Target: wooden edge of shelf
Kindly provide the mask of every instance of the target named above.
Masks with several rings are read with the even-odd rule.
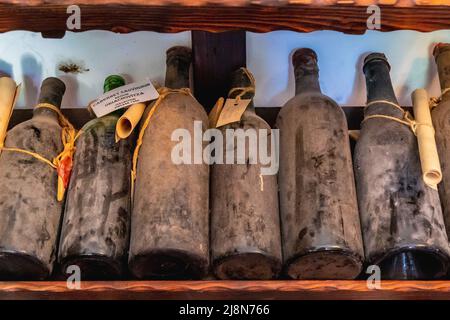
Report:
[[[115,299],[148,299],[153,300],[182,299],[202,299],[206,300],[227,299],[283,299],[287,300],[320,299],[334,300],[355,299],[361,300],[374,299],[450,299],[450,281],[381,281],[381,289],[369,289],[365,280],[347,280],[306,281],[290,280],[256,281],[227,281],[212,280],[208,281],[112,281],[108,282],[92,281],[81,282],[81,289],[69,289],[65,281],[43,282],[0,282],[0,299],[85,299],[92,300]]]
[[[235,30],[244,30],[256,32],[266,32],[278,30],[289,30],[301,32],[310,32],[318,30],[333,30],[353,34],[363,34],[367,29],[367,20],[372,13],[367,13],[367,5],[344,4],[314,5],[289,3],[281,5],[247,4],[234,6],[207,4],[194,6],[169,4],[157,5],[136,0],[121,4],[105,1],[87,3],[83,1],[79,2],[81,10],[81,29],[73,31],[106,30],[121,33],[125,33],[144,30],[171,33],[192,30],[219,32]],[[0,0],[0,32],[15,30],[24,30],[40,32],[51,37],[60,37],[67,29],[66,22],[70,14],[67,13],[67,3],[51,3],[31,0],[32,6],[22,2]],[[422,5],[399,6],[395,5],[381,5],[381,31],[390,31],[404,29],[426,32],[445,29],[450,29],[450,6],[438,5]]]

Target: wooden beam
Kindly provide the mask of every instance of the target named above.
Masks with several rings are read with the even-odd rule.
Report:
[[[192,31],[192,39],[194,78],[194,93],[199,102],[204,106],[209,112],[219,97],[226,97],[230,87],[231,77],[231,73],[237,69],[246,66],[246,36],[244,31],[236,31],[221,33],[211,33],[203,31]]]
[[[234,30],[245,30],[257,32],[266,32],[276,30],[290,30],[302,32],[309,32],[317,30],[334,30],[347,33],[362,34],[367,30],[366,21],[369,16],[366,6],[377,3],[381,9],[381,31],[404,29],[426,32],[443,29],[450,29],[450,2],[446,0],[400,0],[396,1],[376,0],[306,0],[262,1],[257,5],[248,0],[220,1],[216,0],[200,1],[180,0],[176,1],[148,0],[125,0],[120,2],[113,0],[63,0],[59,1],[33,0],[24,1],[10,0],[0,0],[0,32],[15,30],[27,30],[57,35],[66,30],[66,21],[69,16],[66,11],[68,5],[80,5],[81,12],[81,31],[96,29],[107,30],[122,33],[144,30],[163,32],[177,32],[189,30],[200,30],[214,32],[220,32]]]

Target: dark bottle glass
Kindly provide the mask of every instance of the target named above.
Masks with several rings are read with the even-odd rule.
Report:
[[[51,273],[56,255],[56,247],[62,212],[62,202],[57,202],[57,175],[56,170],[44,162],[26,154],[3,150],[0,157],[0,278],[21,280],[44,279]],[[5,142],[6,147],[23,149],[37,153],[50,160],[57,156],[63,149],[61,138],[61,128],[56,112],[47,108],[35,108],[31,119],[16,126],[8,132]],[[47,103],[59,108],[65,89],[64,83],[56,78],[47,78],[42,82],[39,103]]]
[[[276,124],[280,131],[280,169],[279,174],[280,204],[285,270],[288,276],[297,279],[352,279],[358,276],[361,270],[363,259],[363,250],[351,156],[346,118],[342,109],[330,98],[321,94],[316,53],[310,49],[299,49],[294,53],[292,61],[294,66],[296,85],[296,96],[286,103],[279,113]]]
[[[223,139],[223,160],[228,151],[234,155],[245,150],[244,164],[214,164],[211,168],[211,248],[214,271],[219,279],[270,279],[276,277],[281,269],[281,241],[279,216],[277,174],[261,175],[263,166],[267,168],[269,164],[262,164],[258,153],[263,152],[260,148],[260,134],[264,134],[267,139],[267,152],[270,156],[271,144],[271,130],[269,125],[255,113],[252,101],[242,116],[241,121],[224,126],[220,128]],[[251,81],[245,69],[241,68],[233,73],[232,80],[232,88],[241,88],[251,86]],[[241,129],[249,133],[249,142],[245,144],[245,149],[238,150],[237,138],[233,135],[234,142],[228,140],[226,133],[228,129],[236,130]],[[242,95],[242,99],[253,99],[254,91]],[[233,90],[228,97],[235,98],[243,90]]]
[[[132,137],[115,142],[115,129],[116,123],[123,111],[123,109],[101,117],[94,119],[85,124],[77,141],[72,175],[68,190],[67,198],[60,242],[59,259],[63,274],[67,272],[67,268],[72,265],[77,265],[80,269],[82,279],[100,279],[117,278],[123,275],[127,264],[129,241],[130,217],[130,182]],[[105,92],[112,90],[125,84],[124,78],[113,74],[105,79],[104,88]]]
[[[382,279],[430,279],[442,277],[446,272],[449,249],[438,192],[427,186],[423,181],[416,137],[408,126],[389,119],[379,118],[370,118],[363,123],[354,154],[356,183],[367,263],[380,266]],[[386,103],[372,103],[381,100],[398,104],[389,76],[390,66],[384,54],[372,53],[365,58],[363,70],[366,77],[367,97],[368,106],[365,110],[365,116],[376,115],[385,115],[402,119],[403,115],[402,111]]]
[[[199,149],[206,146],[206,142],[201,143],[202,133],[208,126],[208,118],[203,108],[192,96],[182,93],[173,93],[165,97],[155,112],[145,132],[138,159],[132,217],[129,265],[130,270],[137,278],[200,278],[206,274],[209,264],[209,165],[203,162],[200,149],[200,164],[195,163],[195,151],[198,147],[193,140],[201,144]],[[189,70],[191,62],[191,49],[184,47],[172,47],[167,52],[166,86],[172,89],[189,88]],[[189,135],[180,139],[192,139],[188,144],[192,144],[191,152],[184,150],[191,160],[180,164],[173,159],[173,149],[182,142],[173,141],[172,136],[181,132]],[[194,132],[195,125],[199,126],[200,136]]]
[[[435,136],[443,177],[442,181],[438,186],[439,193],[446,225],[447,235],[450,230],[450,88],[450,44],[439,43],[434,47],[434,55],[438,70],[439,78],[442,91],[442,97],[440,103],[431,111],[433,123],[435,129]]]

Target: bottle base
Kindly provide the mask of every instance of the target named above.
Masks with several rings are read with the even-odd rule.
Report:
[[[401,248],[388,253],[376,263],[380,268],[382,279],[401,280],[430,280],[442,278],[446,275],[448,265],[445,256],[438,250],[416,247],[415,248],[409,247],[407,248]]]
[[[70,276],[73,272],[73,270],[67,269],[71,266],[78,266],[80,270],[80,274],[81,280],[108,280],[120,278],[123,274],[123,267],[121,263],[104,255],[88,254],[83,255],[70,256],[61,260],[61,274],[65,277]]]
[[[217,278],[225,280],[269,280],[277,277],[281,269],[281,262],[277,259],[263,252],[249,252],[247,253],[236,253],[217,259],[214,263],[214,272]]]
[[[351,280],[356,278],[361,273],[362,265],[362,259],[348,250],[332,248],[334,249],[322,249],[308,252],[299,256],[292,258],[287,264],[285,273],[292,279],[316,280]]]
[[[130,258],[129,263],[129,269],[136,278],[143,279],[171,279],[175,280],[184,279],[200,279],[205,276],[206,277],[208,261],[198,256],[181,250],[173,249],[156,249]]]
[[[50,271],[40,260],[35,257],[25,253],[16,251],[0,251],[0,280],[43,280],[49,276]]]

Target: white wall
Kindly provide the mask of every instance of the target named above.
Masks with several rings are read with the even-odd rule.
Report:
[[[439,95],[439,87],[435,66],[431,53],[434,42],[450,42],[450,30],[431,33],[421,33],[409,31],[400,31],[385,33],[371,31],[363,35],[350,35],[329,31],[322,31],[305,34],[285,31],[280,31],[263,34],[247,33],[247,53],[248,67],[255,74],[257,85],[255,102],[256,106],[281,106],[294,95],[294,82],[290,56],[295,48],[310,47],[318,53],[322,91],[344,105],[363,105],[365,101],[365,85],[361,67],[363,57],[369,52],[378,51],[386,53],[392,65],[391,73],[396,92],[402,104],[410,105],[410,92],[418,87],[427,87],[433,95]],[[40,34],[21,31],[0,34],[0,72],[12,75],[17,82],[23,83],[23,93],[18,103],[19,107],[32,107],[37,99],[40,82],[47,76],[59,76],[66,82],[67,92],[63,101],[63,107],[84,107],[102,92],[102,86],[105,76],[114,73],[123,74],[127,81],[138,81],[148,78],[163,84],[165,71],[165,50],[174,45],[191,45],[190,31],[177,34],[161,34],[150,32],[138,32],[130,34],[115,34],[103,31],[92,31],[81,33],[67,33],[63,39],[42,39]],[[59,62],[71,62],[83,65],[91,71],[75,75],[65,74],[58,70]]]
[[[32,107],[36,102],[40,84],[45,77],[58,75],[66,84],[67,88],[63,101],[63,107],[85,107],[103,91],[103,82],[105,77],[111,74],[120,74],[124,76],[127,82],[143,80],[148,77],[160,84],[164,84],[165,66],[165,51],[173,45],[180,45],[191,46],[191,37],[190,32],[175,34],[160,34],[152,32],[138,32],[124,35],[103,31],[90,31],[82,33],[74,33],[68,32],[63,39],[44,39],[37,33],[17,31],[0,34],[0,71],[12,75],[17,83],[21,82],[24,87],[17,107]],[[72,61],[85,67],[90,71],[79,74],[66,74],[58,70],[58,63]]]
[[[328,95],[343,105],[364,105],[366,100],[365,82],[362,70],[362,62],[366,54],[376,51],[384,52],[388,58],[392,67],[391,75],[395,91],[402,105],[411,105],[410,95],[413,90],[419,87],[424,87],[429,89],[430,94],[439,95],[440,91],[434,60],[432,56],[433,45],[438,42],[450,42],[450,30],[428,33],[422,33],[410,31],[398,31],[385,33],[370,31],[363,35],[346,35],[341,33],[329,31],[322,31],[303,34],[285,31],[281,31],[265,34],[247,33],[247,52],[248,68],[254,73],[257,85],[255,102],[256,106],[281,106],[294,95],[294,87],[293,70],[290,58],[293,51],[297,48],[308,47],[314,49],[318,55],[322,92]]]

